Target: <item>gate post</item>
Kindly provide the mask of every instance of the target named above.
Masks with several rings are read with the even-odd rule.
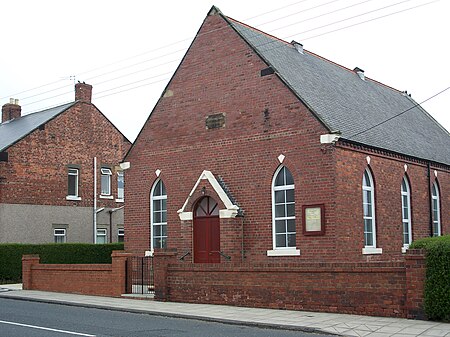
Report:
[[[154,282],[155,296],[155,300],[164,301],[169,301],[168,273],[168,264],[175,262],[176,251],[155,251],[153,260],[154,270]]]
[[[22,285],[23,290],[32,290],[32,266],[40,263],[40,259],[39,255],[23,255],[22,258],[22,277],[23,287]]]
[[[406,301],[405,305],[406,309],[406,317],[410,319],[426,319],[423,306],[424,296],[424,291],[426,268],[425,251],[421,249],[409,249],[405,257],[406,283]]]
[[[128,258],[133,254],[122,251],[113,251],[111,255],[112,259],[112,267],[111,286],[113,289],[113,295],[119,297],[126,292],[126,282],[127,284],[126,275],[127,275],[126,270],[127,265],[126,262]]]

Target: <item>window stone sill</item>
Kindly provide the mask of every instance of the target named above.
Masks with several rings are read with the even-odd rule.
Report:
[[[102,199],[108,199],[112,200],[115,198],[111,195],[100,195],[99,198]]]
[[[288,249],[280,249],[268,250],[267,252],[267,256],[300,256],[300,250],[295,248],[292,248]]]
[[[75,201],[81,201],[81,197],[77,196],[66,196],[66,200]]]
[[[382,254],[382,248],[370,247],[364,247],[362,250],[362,254],[365,255],[371,255]]]

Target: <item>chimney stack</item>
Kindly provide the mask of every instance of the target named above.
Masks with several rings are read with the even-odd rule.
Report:
[[[17,99],[10,98],[10,103],[4,104],[2,107],[2,123],[6,122],[10,120],[17,119],[21,117],[21,107],[19,104],[19,100]]]
[[[83,82],[78,82],[75,86],[75,100],[77,101],[81,101],[91,103],[92,93],[92,86]]]

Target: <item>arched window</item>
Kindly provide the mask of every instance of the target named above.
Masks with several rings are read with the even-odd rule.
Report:
[[[274,249],[291,248],[296,248],[296,233],[295,214],[294,181],[290,171],[285,166],[281,166],[275,174],[273,181],[272,195],[273,195],[273,246]]]
[[[151,249],[160,248],[166,248],[167,242],[167,196],[165,186],[163,182],[159,179],[154,185],[151,192]]]
[[[432,188],[432,205],[433,227],[433,236],[440,236],[441,234],[440,210],[440,200],[439,189],[437,183],[438,182],[434,182]]]
[[[364,171],[362,188],[363,192],[363,208],[364,230],[364,241],[365,247],[376,247],[376,232],[375,213],[374,190],[374,185],[372,176],[368,168]]]
[[[403,246],[405,249],[408,248],[412,241],[412,230],[411,213],[410,188],[407,177],[405,175],[402,180],[401,189],[402,207],[403,241]]]

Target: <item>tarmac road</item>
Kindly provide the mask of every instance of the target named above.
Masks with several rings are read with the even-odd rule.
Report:
[[[173,337],[238,337],[242,336],[305,337],[330,337],[328,335],[278,329],[271,329],[234,324],[228,324],[191,319],[167,317],[145,314],[130,313],[100,309],[34,302],[12,299],[0,298],[0,337],[35,337],[39,336],[60,337],[82,336],[91,337],[95,336],[134,337],[147,336],[164,337],[168,336]]]

